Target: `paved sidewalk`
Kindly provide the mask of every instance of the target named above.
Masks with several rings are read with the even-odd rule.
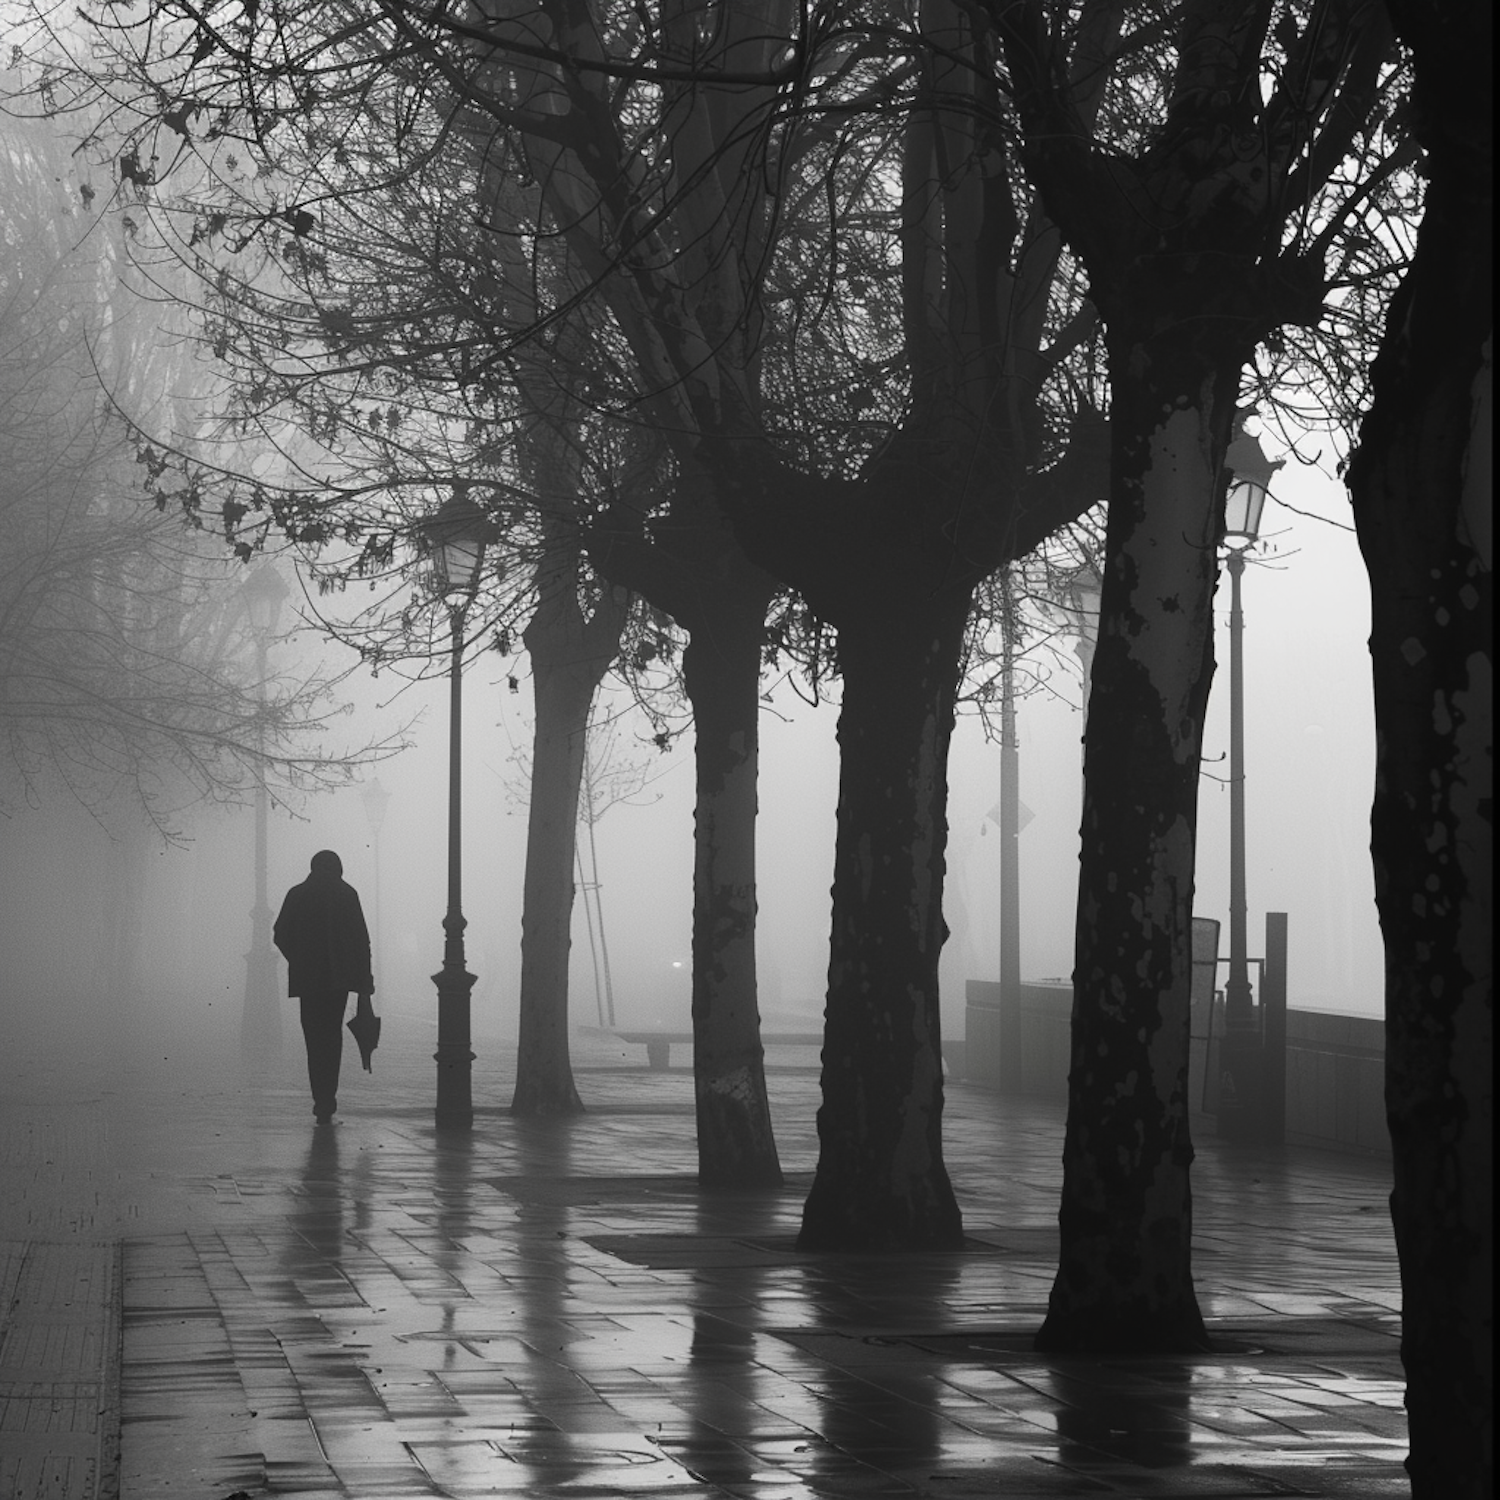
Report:
[[[72,1111],[54,1107],[0,1108],[4,1155],[0,1165],[0,1448],[0,1495],[10,1500],[112,1500],[118,1492],[121,1296],[120,1242],[97,1217],[104,1157],[97,1110]]]
[[[1395,1266],[1382,1164],[1315,1152],[1227,1152],[1206,1136],[1194,1169],[1197,1279],[1202,1308],[1225,1352],[1197,1359],[1042,1358],[1029,1350],[1055,1266],[1061,1112],[956,1084],[948,1095],[948,1155],[971,1243],[963,1253],[898,1256],[799,1255],[791,1246],[815,1157],[816,1076],[805,1050],[772,1055],[771,1087],[787,1184],[781,1191],[704,1198],[695,1191],[690,1074],[647,1071],[635,1050],[581,1035],[574,1051],[587,1116],[543,1125],[510,1119],[503,1044],[480,1037],[473,1136],[438,1137],[431,1126],[432,1030],[425,1018],[390,1016],[371,1077],[347,1048],[340,1125],[314,1129],[290,1026],[287,1063],[270,1079],[245,1076],[210,1030],[139,1020],[98,1065],[49,1063],[39,1043],[5,1066],[2,1246],[7,1316],[0,1348],[0,1494],[112,1496],[111,1306],[123,1309],[118,1488],[124,1500],[313,1497],[818,1497],[1406,1495]]]

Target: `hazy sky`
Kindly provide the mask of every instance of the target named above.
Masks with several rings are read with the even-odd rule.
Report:
[[[1248,887],[1250,952],[1261,953],[1266,910],[1289,912],[1292,1005],[1380,1013],[1381,955],[1367,848],[1373,759],[1367,589],[1353,534],[1271,506],[1266,526],[1275,554],[1246,573]],[[446,683],[439,679],[396,696],[397,678],[354,680],[357,713],[339,737],[419,715],[413,748],[377,771],[391,798],[378,852],[357,787],[309,802],[304,820],[272,815],[269,859],[272,909],[322,846],[337,849],[375,927],[378,993],[384,1007],[430,1016],[443,941],[447,775]],[[763,719],[759,872],[762,1008],[773,1023],[795,1014],[816,1025],[825,982],[837,773],[835,705],[810,708],[783,686]],[[666,772],[632,805],[614,806],[597,826],[602,901],[620,1023],[688,1026],[693,762],[688,738],[664,757],[624,734],[625,752]],[[476,1032],[514,1037],[525,830],[525,775],[510,759],[529,734],[530,682],[508,691],[508,664],[492,656],[475,661],[466,677],[464,897]],[[1052,691],[1023,700],[1019,713],[1021,800],[1034,816],[1021,836],[1023,977],[1061,977],[1071,972],[1081,783],[1079,684],[1066,641]],[[251,907],[251,819],[244,813],[206,817],[190,852],[153,850],[147,920],[153,960],[168,982],[237,1012]],[[948,920],[953,935],[943,957],[944,1032],[963,1034],[963,981],[998,975],[999,837],[988,816],[999,798],[999,752],[968,714],[955,731],[951,770]],[[37,935],[39,972],[56,973],[58,952],[74,953],[74,935],[106,922],[114,852],[77,810],[46,808],[0,829],[10,857],[12,933]],[[1227,597],[1220,597],[1217,675],[1201,790],[1197,911],[1227,923],[1229,795],[1221,783],[1228,740]],[[1278,474],[1273,492],[1300,509],[1346,520],[1344,493],[1337,481],[1292,466]],[[572,1016],[587,1023],[599,1016],[582,904],[575,915]]]
[[[1248,935],[1251,956],[1263,953],[1264,913],[1272,909],[1289,913],[1289,1004],[1379,1014],[1381,1009],[1381,954],[1368,852],[1368,821],[1373,782],[1373,715],[1368,655],[1369,603],[1363,564],[1352,532],[1300,516],[1273,502],[1263,525],[1265,566],[1249,566],[1244,577]],[[1022,803],[1035,815],[1021,836],[1023,978],[1065,976],[1071,972],[1081,786],[1081,717],[1076,709],[1046,694],[1022,701],[1018,714]],[[963,723],[956,738],[952,779],[950,868],[963,906],[948,902],[955,936],[944,966],[945,991],[979,967],[988,979],[998,972],[999,846],[995,827],[979,833],[999,794],[998,752]],[[1229,793],[1225,784],[1229,738],[1228,576],[1223,577],[1216,609],[1216,673],[1205,740],[1195,911],[1225,923],[1221,952],[1227,952],[1229,865]],[[1302,510],[1348,523],[1348,507],[1341,483],[1291,463],[1273,481],[1272,493]]]

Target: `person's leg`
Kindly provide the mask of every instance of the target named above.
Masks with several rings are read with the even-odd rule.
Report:
[[[309,1078],[315,1115],[321,1120],[331,1117],[336,1110],[342,1048],[342,1022],[348,992],[325,992],[302,997],[300,1003],[302,1024],[306,1046]]]

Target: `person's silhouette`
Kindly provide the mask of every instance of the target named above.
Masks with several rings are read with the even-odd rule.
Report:
[[[288,890],[273,930],[274,942],[288,962],[288,994],[299,999],[314,1111],[318,1124],[329,1123],[337,1107],[337,1091],[342,1051],[342,1023],[349,992],[373,995],[370,939],[357,892],[342,879],[342,863],[337,854],[324,849],[312,857],[309,878]]]

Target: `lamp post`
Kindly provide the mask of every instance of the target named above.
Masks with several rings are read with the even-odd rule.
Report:
[[[1222,1045],[1218,1123],[1221,1136],[1244,1141],[1257,1139],[1262,1134],[1264,1053],[1249,977],[1246,887],[1242,580],[1247,552],[1256,544],[1270,480],[1282,462],[1268,460],[1257,438],[1244,431],[1245,414],[1240,416],[1224,462],[1227,478],[1224,531],[1221,539],[1231,585],[1230,636],[1230,736],[1229,769],[1231,830],[1229,973],[1225,988],[1225,1034]]]
[[[477,977],[467,971],[463,935],[466,925],[461,902],[461,844],[462,662],[465,616],[480,581],[486,547],[497,529],[464,487],[456,490],[420,528],[421,537],[432,558],[436,585],[448,601],[451,636],[447,911],[443,921],[445,937],[442,969],[433,978],[438,994],[437,1090],[435,1120],[438,1127],[469,1128],[473,1120],[470,996]]]
[[[374,937],[375,957],[374,968],[377,975],[383,973],[380,951],[382,929],[380,896],[381,886],[380,835],[391,795],[377,777],[361,792],[361,800],[373,838],[374,872]]]
[[[271,943],[272,916],[268,901],[268,797],[264,780],[266,676],[269,643],[275,634],[281,608],[289,590],[274,566],[267,562],[255,569],[241,586],[240,594],[256,646],[257,691],[260,709],[255,740],[263,759],[254,799],[254,866],[255,896],[251,914],[251,944],[246,956],[246,985],[242,1011],[240,1037],[242,1054],[266,1062],[280,1058],[282,1047],[282,1026],[277,984],[276,956]]]

